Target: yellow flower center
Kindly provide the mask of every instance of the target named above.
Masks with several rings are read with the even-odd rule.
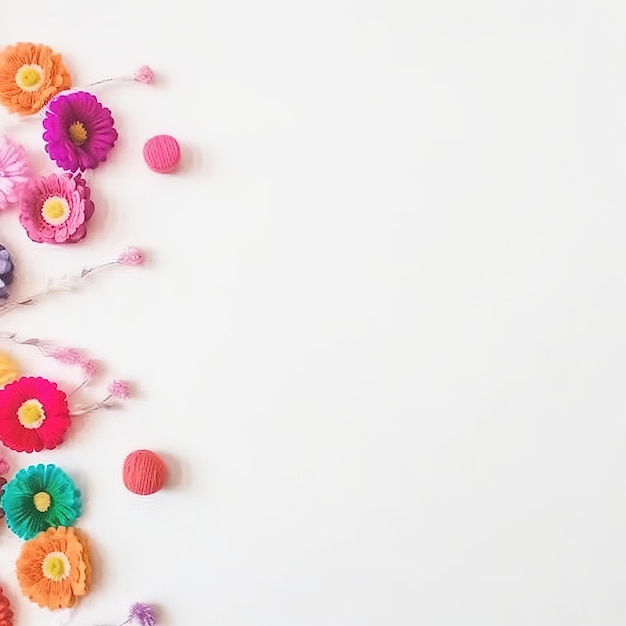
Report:
[[[44,576],[48,579],[57,582],[68,577],[70,570],[70,565],[69,560],[63,552],[50,552],[45,558],[42,563],[42,571]]]
[[[81,121],[75,121],[69,126],[68,131],[69,136],[71,141],[77,146],[82,146],[86,142],[88,138],[88,134],[86,129],[84,125]]]
[[[28,399],[19,408],[17,412],[17,416],[20,423],[27,429],[34,429],[39,428],[44,421],[46,417],[42,404],[37,399]]]
[[[43,81],[44,75],[43,68],[36,64],[28,64],[20,67],[15,76],[15,82],[22,91],[30,92],[37,91],[40,87]]]
[[[50,495],[46,492],[41,492],[35,493],[33,500],[35,508],[40,512],[47,512],[51,505],[51,499]]]
[[[50,225],[58,225],[63,223],[68,217],[70,212],[67,200],[61,197],[56,196],[52,196],[45,201],[41,211],[43,219]]]

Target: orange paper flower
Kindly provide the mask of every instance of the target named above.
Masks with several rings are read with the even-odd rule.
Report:
[[[4,593],[3,589],[0,586],[0,626],[13,626],[13,614],[9,600]]]
[[[75,605],[79,597],[86,595],[89,586],[91,571],[87,542],[83,535],[75,528],[57,527],[46,530],[24,544],[16,565],[18,580],[22,591],[26,597],[41,607],[46,607],[52,610],[71,607]]]
[[[56,94],[71,87],[71,77],[59,54],[54,52],[51,48],[42,44],[25,43],[21,42],[6,48],[0,52],[0,103],[8,108],[10,112],[26,115],[38,113]]]
[[[16,380],[20,377],[19,369],[15,361],[7,354],[3,352],[0,352],[0,389],[6,385]]]

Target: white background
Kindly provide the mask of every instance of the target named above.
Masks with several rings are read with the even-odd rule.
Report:
[[[98,398],[111,375],[136,381],[138,395],[121,410],[97,413],[74,426],[70,439],[54,453],[9,456],[14,469],[41,460],[61,464],[83,488],[87,509],[79,524],[92,539],[96,562],[93,591],[76,609],[72,625],[118,624],[133,600],[158,604],[163,626],[206,624],[214,626],[535,626],[622,625],[626,619],[626,430],[624,384],[626,372],[626,4],[617,0],[316,0],[146,0],[105,2],[24,0],[2,3],[1,42],[47,42],[62,53],[78,85],[150,64],[159,78],[153,86],[124,83],[96,90],[113,112],[121,138],[110,158],[92,177],[97,212],[84,243],[58,248],[29,242],[12,212],[0,215],[0,241],[10,248],[18,265],[15,294],[26,294],[46,278],[115,257],[127,242],[146,247],[151,261],[144,269],[120,269],[95,277],[87,289],[2,317],[0,327],[81,347],[108,367],[89,397]],[[145,499],[126,492],[119,476],[126,453],[145,446],[165,455],[173,477],[167,490]],[[20,598],[12,569],[21,541],[0,530],[0,582],[15,600],[18,626],[46,626],[56,619]],[[175,135],[184,147],[184,168],[173,176],[149,173],[140,156],[144,140],[161,132]],[[39,173],[55,171],[43,152],[39,124],[24,122],[6,131],[29,147]],[[73,374],[21,349],[12,351],[29,369],[70,386]]]

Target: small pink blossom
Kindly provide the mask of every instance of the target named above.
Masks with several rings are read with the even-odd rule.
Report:
[[[10,469],[10,467],[8,463],[4,457],[0,457],[0,475],[3,475],[8,473]]]
[[[116,398],[121,399],[128,399],[131,395],[129,385],[127,381],[121,380],[113,380],[109,385],[107,389],[110,395]]]
[[[81,356],[77,350],[69,348],[57,348],[51,355],[54,359],[64,364],[69,365],[80,365],[82,360]]]
[[[118,257],[117,262],[124,265],[134,266],[138,266],[144,263],[145,259],[143,251],[139,248],[132,246],[130,246]]]
[[[154,73],[150,67],[146,65],[143,65],[135,72],[134,76],[134,80],[146,84],[151,84],[154,80]]]
[[[93,378],[97,370],[97,366],[96,362],[90,359],[82,359],[80,362],[80,367],[81,367],[86,378],[91,379]]]

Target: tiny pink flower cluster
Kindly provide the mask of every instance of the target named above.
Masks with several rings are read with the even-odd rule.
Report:
[[[78,366],[82,369],[85,376],[89,381],[94,377],[97,370],[97,363],[93,360],[84,358],[76,349],[60,347],[54,350],[51,355],[54,359],[66,365]]]

